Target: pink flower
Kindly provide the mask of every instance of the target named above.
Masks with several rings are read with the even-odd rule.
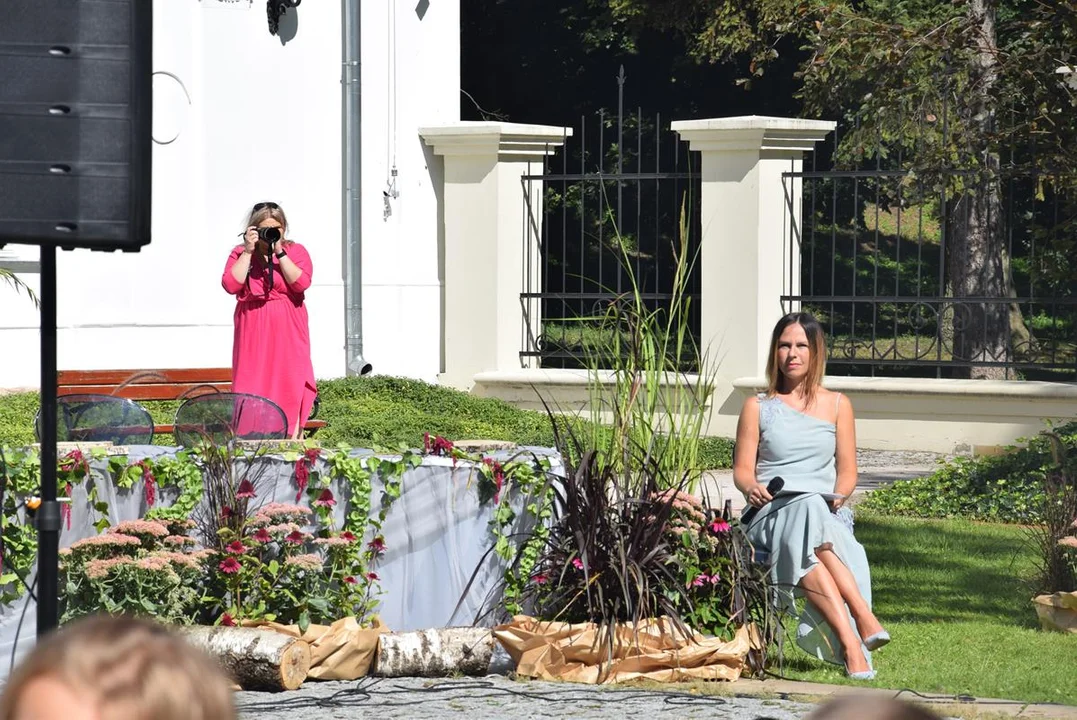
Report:
[[[1058,542],[1059,545],[1075,548],[1077,548],[1077,537],[1073,536],[1068,536],[1060,539]]]
[[[233,574],[239,572],[241,568],[241,566],[237,560],[233,557],[227,557],[218,566],[222,573]]]
[[[294,530],[284,538],[285,542],[298,545],[303,543],[305,540],[305,535],[299,530]]]
[[[715,533],[726,533],[730,531],[730,526],[728,522],[722,519],[718,519],[710,524],[710,530]]]
[[[233,542],[226,546],[226,550],[230,553],[236,555],[240,555],[246,552],[247,548],[242,542],[237,540]]]
[[[236,626],[235,620],[229,613],[225,612],[220,619],[220,625],[225,626],[232,627]]]
[[[581,559],[577,557],[572,559],[572,564],[576,569],[583,570],[583,563]]]
[[[357,539],[355,535],[350,531],[345,531],[340,534],[340,537],[348,541],[349,542],[353,542]]]
[[[368,572],[365,576],[367,580],[372,581],[379,581],[380,577],[374,572]]]
[[[254,540],[260,543],[267,543],[272,541],[272,538],[268,531],[264,528],[259,528],[252,536]]]
[[[312,503],[314,506],[327,507],[331,507],[335,505],[336,501],[330,489],[327,488],[322,490],[317,499]]]
[[[342,579],[345,584],[357,584],[358,580],[353,576],[347,576]]]
[[[324,564],[322,558],[316,554],[305,554],[288,557],[284,562],[285,565],[299,568],[301,570],[312,571],[321,570]]]
[[[714,585],[718,583],[720,579],[718,574],[710,575],[705,573],[701,573],[690,582],[686,584],[686,587],[701,587],[708,583]]]
[[[251,499],[255,498],[255,490],[252,482],[248,479],[244,478],[239,485],[235,495],[237,499]]]
[[[534,575],[531,579],[533,583],[540,584],[546,584],[549,579],[548,575],[542,573]]]
[[[233,510],[230,506],[224,506],[221,511],[221,518],[225,520],[232,518],[235,514]]]
[[[386,547],[383,536],[378,536],[368,543],[368,547],[376,554],[380,554],[385,551]]]

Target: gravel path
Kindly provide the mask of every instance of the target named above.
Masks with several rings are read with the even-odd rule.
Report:
[[[589,720],[629,717],[664,718],[729,718],[791,720],[805,717],[815,706],[786,700],[697,695],[675,690],[663,691],[527,681],[517,682],[498,675],[479,679],[459,679],[437,680],[413,678],[379,679],[368,678],[358,682],[308,682],[298,691],[284,694],[240,692],[235,695],[241,718],[268,720],[319,720],[368,717],[421,719],[455,717],[477,719],[498,718],[571,718]]]

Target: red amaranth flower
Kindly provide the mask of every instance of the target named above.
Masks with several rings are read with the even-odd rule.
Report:
[[[437,456],[448,457],[452,457],[454,465],[456,461],[455,455],[453,453],[454,446],[452,442],[440,436],[436,436],[431,440],[429,433],[424,433],[424,454],[431,454]]]
[[[71,502],[61,503],[61,514],[66,524],[67,529],[71,530]],[[65,494],[67,498],[71,498],[72,494],[72,487],[71,483],[65,483]]]
[[[504,468],[501,463],[491,458],[487,457],[483,461],[491,470],[495,485],[495,493],[493,499],[495,504],[499,503],[499,498],[505,478]]]
[[[319,459],[321,450],[318,448],[309,448],[304,451],[304,458],[311,470],[313,468],[313,464]]]
[[[251,499],[255,498],[255,490],[252,482],[248,479],[244,478],[238,486],[235,497],[238,499]]]
[[[305,457],[301,457],[296,461],[295,470],[295,476],[298,489],[296,497],[296,502],[300,501],[309,481],[310,474],[310,470],[306,461]]]
[[[235,557],[230,556],[221,561],[218,566],[221,571],[226,574],[233,574],[238,572],[241,570],[241,566]]]
[[[151,507],[155,505],[157,488],[155,477],[153,473],[152,468],[146,460],[141,460],[136,463],[142,470],[142,476],[144,483],[144,489],[147,506]]]
[[[336,505],[336,501],[330,489],[326,488],[321,491],[321,492],[316,500],[312,503],[314,506],[325,507],[327,508]]]

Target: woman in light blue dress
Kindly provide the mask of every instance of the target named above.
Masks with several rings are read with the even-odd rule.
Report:
[[[797,644],[820,659],[844,666],[849,677],[866,681],[874,678],[870,652],[891,640],[871,610],[870,575],[865,551],[853,535],[850,511],[842,505],[857,486],[855,420],[849,399],[820,386],[825,370],[825,341],[820,323],[807,313],[792,313],[780,319],[773,332],[767,366],[768,391],[745,401],[738,423],[734,481],[751,506],[759,510],[746,529],[751,544],[769,553],[771,578],[788,610],[795,610],[795,597],[807,598],[806,608],[798,620]],[[773,498],[767,486],[779,476],[785,482]]]

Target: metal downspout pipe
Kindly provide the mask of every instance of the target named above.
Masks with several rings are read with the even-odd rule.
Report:
[[[342,107],[343,111],[343,165],[344,183],[343,206],[344,282],[346,338],[346,371],[348,376],[362,376],[372,371],[372,365],[363,359],[361,181],[361,119],[360,0],[341,0],[343,23]]]

